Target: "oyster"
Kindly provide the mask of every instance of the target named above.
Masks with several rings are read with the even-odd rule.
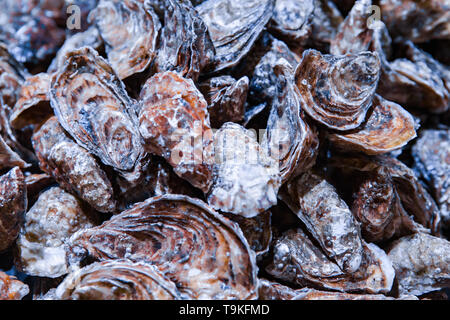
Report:
[[[286,187],[282,191],[279,196],[302,221],[320,245],[328,257],[336,262],[340,269],[347,273],[353,273],[358,271],[363,260],[363,244],[361,239],[359,226],[347,205],[339,196],[334,187],[319,175],[312,173],[306,173],[301,176],[287,183]]]
[[[25,284],[18,280],[14,277],[8,275],[0,270],[0,300],[20,300],[24,297],[29,293],[29,287]]]
[[[192,80],[184,78],[172,71],[158,73],[148,80],[142,89],[140,96],[140,109],[138,113],[139,121],[139,130],[145,142],[145,147],[148,152],[164,157],[173,168],[176,174],[190,182],[194,186],[206,192],[210,189],[212,175],[213,147],[213,140],[207,108],[207,103],[202,95],[195,86]]]
[[[295,74],[295,80],[301,94],[303,109],[315,120],[329,128],[342,131],[354,129],[360,126],[364,120],[367,112],[371,106],[373,97],[375,93],[380,75],[380,61],[377,54],[369,52],[364,52],[342,56],[323,55],[318,51],[310,49],[304,52],[302,61],[297,67]]]
[[[333,262],[317,247],[313,243],[301,229],[287,231],[281,238],[275,241],[273,249],[273,261],[266,267],[266,271],[278,279],[300,286],[305,286],[312,285],[315,287],[343,292],[352,292],[357,291],[367,293],[386,293],[390,291],[392,287],[395,274],[392,264],[389,260],[385,252],[373,244],[363,244],[363,257],[360,268],[357,273],[351,274],[345,273]]]
[[[81,147],[70,138],[59,124],[56,117],[50,117],[34,134],[32,139],[34,148],[39,160],[40,166],[43,171],[49,174],[66,190],[76,195],[100,212],[113,212],[116,208],[116,204],[113,195],[113,188],[106,174],[97,162],[96,158],[87,151]]]
[[[433,196],[440,208],[440,213],[443,221],[446,225],[450,225],[450,137],[450,130],[424,130],[420,138],[413,147],[412,151],[415,161],[415,166],[422,176],[428,183],[431,188]]]
[[[182,299],[174,283],[169,280],[153,266],[143,263],[135,263],[125,260],[116,260],[93,263],[68,275],[60,285],[55,289],[55,298],[58,300],[169,300]]]
[[[24,177],[21,171],[17,166],[8,172],[0,177],[0,252],[9,248],[15,241],[18,235],[23,222],[23,216],[27,208],[27,191]]]
[[[419,295],[442,288],[450,286],[450,242],[444,239],[421,233],[415,235],[404,237],[393,243],[388,255],[392,263],[395,270],[398,283],[398,289],[400,294],[408,294]]]
[[[374,95],[372,109],[369,113],[367,121],[358,128],[353,131],[346,133],[333,133],[328,136],[333,145],[345,150],[352,151],[359,151],[370,155],[383,154],[388,153],[401,148],[417,136],[415,128],[416,124],[413,116],[396,103],[388,101],[377,95]]]
[[[255,259],[242,233],[236,224],[221,216],[201,201],[180,195],[167,195],[160,197],[151,198],[113,217],[99,227],[83,230],[72,236],[70,244],[72,254],[70,260],[74,264],[88,257],[97,260],[104,260],[125,258],[137,262],[141,261],[154,265],[170,279],[175,282],[179,291],[193,299],[253,299],[257,297],[257,284]]]
[[[212,128],[220,128],[225,122],[241,122],[244,118],[244,112],[245,104],[249,87],[249,79],[245,76],[237,80],[229,76],[212,77],[206,81],[199,84],[199,89],[204,96],[208,104],[208,111]]]
[[[12,127],[16,129],[22,129],[28,125],[33,124],[39,124],[44,121],[52,115],[53,111],[50,105],[50,100],[49,93],[50,95],[51,76],[46,73],[41,73],[27,78],[20,91],[19,98],[14,107],[10,116],[10,122]]]
[[[213,184],[207,196],[208,203],[217,210],[240,215],[246,218],[255,217],[277,203],[277,195],[280,184],[278,162],[266,155],[264,149],[261,148],[252,132],[237,124],[229,122],[224,124],[214,135],[215,164],[213,174]]]
[[[315,127],[309,124],[306,119],[302,109],[300,94],[294,82],[292,70],[289,65],[285,60],[281,60],[274,68],[274,72],[278,79],[278,93],[274,99],[271,112],[268,121],[266,134],[262,145],[267,151],[270,156],[279,161],[279,168],[282,183],[310,169],[314,164],[318,153],[319,141]]]
[[[157,47],[156,68],[156,72],[174,71],[179,73],[184,77],[197,81],[199,76],[202,71],[206,71],[214,61],[215,49],[206,25],[202,18],[192,6],[189,1],[167,0],[163,2],[164,10],[164,26],[161,31],[161,38]]]
[[[53,77],[50,94],[51,105],[61,125],[75,140],[81,146],[99,158],[103,163],[117,169],[120,173],[132,171],[143,154],[140,135],[135,125],[134,103],[128,96],[123,85],[117,77],[109,64],[90,47],[85,47],[68,53],[66,62]]]
[[[217,71],[234,66],[247,54],[271,17],[274,6],[274,0],[249,0],[245,1],[223,0],[209,0],[202,3],[195,8],[207,26],[211,39],[216,51],[215,59],[213,65],[213,70]]]
[[[68,272],[66,261],[65,243],[72,234],[81,229],[92,227],[96,224],[96,217],[86,211],[83,207],[80,201],[70,194],[57,187],[53,187],[42,193],[37,201],[25,215],[25,223],[16,242],[17,251],[15,258],[15,264],[18,269],[30,275],[42,277],[56,278],[62,276]]]
[[[144,71],[152,62],[156,55],[156,43],[160,27],[159,20],[151,7],[144,8],[144,5],[138,1],[132,0],[101,0],[95,10],[89,14],[89,19],[94,21],[105,44],[109,62],[119,78],[123,79],[140,72]]]

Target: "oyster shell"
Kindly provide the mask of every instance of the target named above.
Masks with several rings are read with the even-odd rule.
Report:
[[[342,131],[354,129],[360,126],[364,120],[367,112],[371,106],[373,97],[375,93],[380,75],[380,61],[377,54],[369,52],[363,52],[356,54],[350,54],[343,56],[323,55],[318,51],[312,49],[304,52],[302,61],[297,67],[295,74],[295,80],[301,94],[303,107],[306,113],[315,120],[329,128]]]
[[[150,198],[115,216],[98,227],[80,231],[70,238],[71,256],[70,261],[75,264],[87,256],[96,260],[104,260],[125,258],[137,262],[142,261],[156,266],[166,277],[175,282],[179,291],[194,299],[257,299],[257,286],[255,258],[238,226],[234,223],[221,216],[201,201],[180,195],[166,195],[161,197]]]

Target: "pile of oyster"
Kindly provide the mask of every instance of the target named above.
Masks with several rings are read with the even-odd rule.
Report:
[[[0,299],[54,300],[59,299],[165,299],[246,299],[351,300],[446,299],[450,282],[450,4],[448,0],[348,0],[3,0],[0,15]]]

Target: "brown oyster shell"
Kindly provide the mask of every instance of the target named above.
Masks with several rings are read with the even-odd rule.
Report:
[[[305,286],[311,286],[319,288],[344,292],[385,293],[389,292],[392,287],[395,274],[392,264],[389,260],[385,252],[373,244],[363,244],[364,251],[360,269],[355,273],[350,275],[344,272],[333,262],[317,247],[313,243],[301,229],[287,231],[281,238],[275,241],[273,249],[273,260],[266,268],[267,272],[276,278],[296,285]]]
[[[29,287],[25,284],[18,280],[14,277],[8,275],[2,271],[0,271],[0,300],[20,300],[29,293]]]
[[[398,289],[400,294],[408,294],[419,295],[450,286],[450,242],[444,239],[435,237],[424,233],[417,233],[415,235],[404,237],[393,243],[389,251],[388,255],[393,264],[395,270],[398,283]]]
[[[235,123],[225,123],[214,135],[214,141],[215,161],[213,175],[213,184],[207,196],[208,203],[217,210],[240,215],[246,218],[254,217],[268,209],[277,203],[277,195],[280,184],[278,162],[266,155],[265,150],[261,148],[252,132]]]
[[[220,128],[225,122],[241,122],[244,118],[245,108],[245,104],[249,87],[249,80],[246,75],[238,80],[236,80],[230,76],[220,76],[211,78],[206,81],[198,85],[199,89],[204,96],[208,104],[208,112],[210,116],[211,128]]]
[[[164,10],[164,26],[161,31],[161,38],[158,45],[157,51],[157,55],[155,63],[157,72],[174,71],[179,73],[184,77],[192,79],[196,82],[201,72],[209,69],[214,60],[215,49],[210,37],[210,33],[206,24],[200,15],[188,1],[167,0],[163,2]]]
[[[205,23],[207,27],[216,51],[213,70],[217,71],[234,66],[247,54],[263,30],[265,26],[271,18],[274,5],[274,0],[249,0],[245,1],[225,0],[210,0],[202,3],[195,8]]]
[[[425,42],[434,39],[448,39],[450,36],[450,5],[447,1],[435,0],[420,1],[410,0],[381,0],[379,3],[382,13],[381,17],[388,27],[390,32],[394,36],[409,39],[415,42]]]
[[[434,198],[439,206],[442,220],[444,224],[450,225],[450,130],[424,130],[414,146],[412,147],[412,151],[415,161],[415,166],[422,176],[428,183],[431,188]]]
[[[359,127],[365,119],[366,114],[372,103],[372,99],[375,93],[380,74],[380,61],[377,54],[369,52],[363,52],[356,54],[350,54],[343,56],[323,55],[317,50],[308,50],[303,53],[303,60],[297,67],[295,74],[295,80],[301,95],[303,108],[307,114],[330,129],[343,130],[350,130]]]
[[[176,283],[177,287],[182,294],[186,294],[193,299],[253,299],[257,297],[257,286],[255,258],[238,226],[217,213],[201,201],[180,195],[166,195],[161,197],[151,198],[112,218],[98,227],[81,231],[71,237],[70,244],[72,254],[71,261],[76,261],[85,254],[96,260],[102,260],[126,258],[133,261],[141,261],[154,265],[167,277]]]
[[[338,195],[335,188],[319,175],[312,173],[306,173],[301,176],[287,183],[286,188],[283,189],[279,196],[288,206],[302,221],[320,245],[328,257],[336,262],[340,269],[347,273],[354,273],[359,269],[363,259],[363,244],[360,235],[360,228],[347,205]]]
[[[116,208],[116,203],[113,196],[113,188],[106,174],[91,154],[68,137],[62,127],[60,126],[56,117],[50,117],[34,134],[32,140],[35,151],[38,158],[41,169],[52,176],[64,189],[76,195],[100,212],[113,212]]]
[[[0,252],[9,248],[15,241],[18,235],[23,222],[23,216],[27,208],[27,191],[24,177],[21,170],[17,167],[16,167],[0,177]]]
[[[74,138],[77,143],[99,158],[103,163],[112,167],[122,173],[132,171],[143,154],[139,133],[134,124],[135,120],[133,114],[134,103],[128,96],[123,85],[117,77],[110,65],[91,48],[85,47],[68,53],[66,62],[53,77],[51,89],[51,105],[62,127]]]
[[[17,166],[21,168],[25,168],[29,166],[17,153],[13,151],[9,145],[6,142],[0,134],[0,170],[11,168]]]
[[[16,247],[15,264],[18,269],[29,275],[43,277],[56,278],[62,276],[68,272],[66,260],[65,243],[72,234],[81,229],[92,227],[97,224],[96,217],[86,211],[79,200],[59,187],[53,187],[42,193],[39,197],[37,201],[25,215],[25,223],[16,242]]]
[[[147,151],[165,158],[173,167],[176,174],[190,182],[194,186],[205,192],[209,190],[211,184],[213,153],[212,133],[207,110],[207,103],[202,95],[195,86],[192,80],[184,78],[174,72],[168,71],[163,73],[159,73],[148,80],[142,89],[140,96],[140,109],[138,113],[139,121],[139,130],[145,142],[145,147]]]
[[[144,5],[138,1],[132,0],[101,0],[95,10],[90,13],[89,17],[95,24],[105,44],[108,60],[120,79],[126,78],[136,73],[144,71],[151,63],[156,55],[156,42],[160,27],[159,19],[150,7],[144,8]]]
[[[409,109],[416,109],[435,114],[441,114],[449,110],[450,102],[450,77],[446,66],[441,64],[435,60],[428,54],[416,47],[410,41],[405,44],[405,53],[406,57],[397,59],[388,63],[384,62],[377,92],[385,98],[389,100],[394,101]]]
[[[310,169],[314,165],[318,153],[319,141],[316,128],[308,123],[302,110],[301,99],[298,89],[295,84],[292,71],[289,64],[285,60],[281,60],[274,68],[274,72],[278,79],[278,93],[273,102],[272,109],[268,121],[266,134],[262,145],[267,151],[270,156],[279,161],[279,169],[282,183]]]
[[[372,172],[365,174],[362,180],[354,194],[354,198],[351,209],[356,218],[361,224],[362,233],[365,239],[370,242],[375,242],[389,239],[417,232],[417,227],[402,205],[393,181],[386,168],[381,167]]]
[[[36,75],[28,77],[22,86],[20,91],[19,98],[14,107],[10,116],[10,123],[13,128],[17,129],[21,129],[31,124],[39,124],[44,121],[52,115],[53,111],[50,105],[50,97],[49,97],[51,82],[51,75],[44,73],[40,73]]]
[[[180,300],[181,296],[173,282],[169,280],[153,266],[145,263],[134,263],[127,260],[115,260],[94,263],[71,273],[64,280],[55,290],[55,298],[58,300]]]
[[[333,145],[345,150],[362,152],[370,155],[374,155],[388,153],[401,148],[405,146],[408,142],[417,137],[415,128],[416,126],[413,116],[396,103],[388,101],[375,94],[373,101],[372,109],[369,113],[367,121],[360,127],[349,133],[333,133],[328,136]]]

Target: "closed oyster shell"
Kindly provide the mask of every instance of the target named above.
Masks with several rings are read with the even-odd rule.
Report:
[[[17,61],[24,63],[28,63],[36,65],[40,63],[44,62],[57,52],[58,48],[62,45],[65,39],[65,33],[63,29],[59,28],[54,20],[44,15],[30,14],[21,14],[8,17],[7,24],[2,25],[2,31],[0,35],[0,40],[7,43],[8,49]]]
[[[300,94],[295,84],[292,70],[289,65],[285,60],[281,60],[274,68],[274,72],[279,81],[278,86],[278,93],[274,99],[271,112],[268,120],[266,133],[262,145],[267,151],[269,155],[279,162],[279,168],[282,183],[310,169],[315,163],[318,151],[319,143],[319,139],[315,127],[309,124],[305,118],[302,108]]]
[[[62,127],[60,126],[56,117],[50,117],[34,134],[32,140],[35,151],[39,159],[40,166],[43,171],[49,174],[67,191],[76,195],[100,212],[113,212],[116,208],[116,204],[113,195],[113,188],[106,174],[91,154],[68,137]]]
[[[247,54],[271,18],[274,5],[274,0],[249,0],[245,1],[223,0],[209,0],[202,3],[195,8],[205,23],[207,27],[216,51],[215,59],[213,65],[213,70],[217,71],[234,66]]]
[[[215,49],[210,37],[210,33],[206,24],[200,15],[188,1],[168,0],[163,2],[164,12],[164,26],[161,31],[161,37],[157,48],[156,67],[156,72],[174,71],[179,73],[184,77],[197,81],[199,76],[202,71],[206,71],[214,61]]]
[[[210,189],[212,175],[213,147],[213,140],[207,108],[207,103],[202,95],[195,86],[192,80],[184,78],[171,70],[163,73],[159,73],[148,80],[142,89],[140,96],[140,109],[138,113],[139,121],[139,130],[145,142],[145,147],[148,152],[164,157],[173,168],[176,174],[190,182],[194,186],[206,192]]]
[[[268,209],[277,203],[277,195],[280,184],[278,162],[266,155],[265,151],[261,148],[252,132],[237,124],[229,122],[224,124],[214,135],[215,161],[213,175],[213,184],[207,196],[208,202],[214,209],[240,215],[246,218],[254,217]]]
[[[353,292],[355,291],[367,293],[386,293],[390,291],[392,287],[395,274],[392,264],[383,250],[373,244],[363,244],[364,252],[360,268],[358,272],[350,275],[344,272],[333,262],[317,247],[313,243],[301,229],[287,231],[281,238],[275,241],[273,249],[273,261],[266,268],[267,272],[276,278],[296,285],[317,287],[323,289],[333,290],[343,292]]]
[[[286,40],[286,41],[295,43],[297,45],[301,45],[305,43],[311,32],[311,22],[314,16],[315,0],[309,0],[299,1],[291,0],[276,0],[271,20],[269,27],[270,31]]]
[[[87,256],[96,260],[104,260],[125,258],[137,262],[141,261],[154,265],[170,279],[175,282],[179,291],[193,299],[257,299],[257,283],[255,258],[238,226],[217,213],[201,201],[180,195],[166,195],[161,197],[150,198],[115,216],[98,227],[80,231],[70,239],[71,256],[70,261],[75,264]]]
[[[391,34],[396,37],[402,37],[417,42],[425,42],[432,39],[446,39],[450,38],[450,5],[448,1],[434,0],[421,1],[409,0],[381,0],[379,3],[382,13],[381,17],[388,27]]]
[[[18,280],[14,277],[8,275],[0,270],[0,300],[20,300],[29,293],[29,287],[25,284]]]
[[[21,170],[17,167],[16,167],[0,177],[0,252],[9,248],[15,241],[18,235],[23,222],[23,216],[27,208],[27,191],[23,174]]]
[[[42,277],[56,278],[68,273],[66,258],[65,243],[72,234],[81,229],[88,228],[96,225],[96,218],[86,212],[79,200],[70,194],[57,187],[53,187],[42,193],[31,209],[26,213],[24,225],[16,242],[16,247],[15,264],[18,269],[30,275]]]
[[[319,48],[325,52],[329,51],[329,47],[332,39],[334,39],[339,27],[343,20],[342,15],[339,10],[334,3],[330,0],[314,0],[314,9],[312,23],[312,29],[309,41],[314,47]]]
[[[375,94],[373,101],[372,109],[369,113],[367,121],[358,128],[353,131],[346,133],[333,133],[328,136],[333,145],[345,150],[352,151],[359,151],[369,155],[384,154],[404,147],[408,142],[417,137],[415,128],[416,124],[413,116],[396,103],[388,101]]]
[[[295,68],[300,61],[300,57],[290,50],[288,46],[282,41],[278,40],[267,34],[263,34],[257,45],[265,49],[259,49],[264,52],[251,71],[248,100],[248,104],[246,108],[245,118],[244,122],[247,126],[254,117],[257,120],[262,117],[263,128],[266,126],[271,107],[278,94],[278,84],[279,80],[274,69],[280,59],[285,59],[295,71]],[[243,64],[247,65],[250,56],[244,60]]]
[[[436,61],[428,54],[414,46],[411,42],[407,42],[405,51],[406,57],[397,59],[387,64],[383,62],[383,68],[377,92],[385,98],[398,103],[408,109],[416,109],[434,114],[441,114],[449,110],[450,102],[450,78],[449,73],[445,66]]]
[[[89,18],[94,21],[105,44],[108,60],[120,79],[126,78],[136,73],[144,71],[151,63],[156,55],[156,46],[160,25],[159,20],[151,7],[146,7],[138,1],[132,0],[101,0],[95,10],[90,13]]]
[[[25,168],[29,166],[17,153],[13,151],[9,145],[6,142],[0,134],[0,170],[11,168],[17,166],[21,168]]]
[[[329,128],[341,131],[354,129],[360,126],[364,120],[367,112],[372,104],[372,99],[375,93],[380,75],[380,61],[377,54],[369,52],[363,52],[356,54],[350,54],[343,56],[323,55],[318,51],[310,49],[304,52],[302,61],[297,67],[295,74],[295,80],[301,95],[303,108],[312,118]]]
[[[287,183],[286,188],[282,189],[279,196],[302,221],[320,245],[328,257],[336,262],[340,269],[347,273],[353,273],[358,271],[363,260],[363,244],[361,239],[359,226],[347,205],[338,195],[335,188],[319,175],[312,173],[306,173],[301,176]]]
[[[442,220],[445,225],[450,225],[450,130],[424,130],[414,146],[413,145],[412,151],[415,161],[415,168],[419,171],[421,175],[428,183],[431,188],[434,198],[439,206]]]
[[[127,260],[113,260],[93,263],[68,275],[55,291],[55,298],[59,300],[177,300],[182,298],[173,282],[169,280],[153,266],[145,263],[134,263]]]
[[[225,122],[241,122],[244,118],[245,108],[245,104],[249,87],[249,80],[246,75],[238,80],[236,80],[230,76],[220,76],[211,78],[206,81],[199,84],[199,88],[208,103],[208,111],[212,128],[220,128]]]
[[[19,98],[14,107],[10,116],[10,123],[13,128],[17,129],[21,129],[31,124],[39,124],[44,121],[52,115],[53,111],[50,105],[50,96],[51,76],[46,73],[40,73],[38,74],[27,78],[20,90]]]
[[[84,47],[66,54],[67,61],[53,77],[50,94],[51,105],[61,125],[75,140],[81,146],[98,157],[103,163],[112,167],[122,173],[132,171],[143,154],[139,132],[135,126],[134,103],[128,96],[123,85],[117,77],[110,65],[90,47]]]
[[[398,282],[398,289],[400,294],[408,294],[419,295],[450,286],[450,242],[444,239],[421,233],[401,238],[392,244],[388,254],[390,260],[391,260],[396,273],[396,278]]]

